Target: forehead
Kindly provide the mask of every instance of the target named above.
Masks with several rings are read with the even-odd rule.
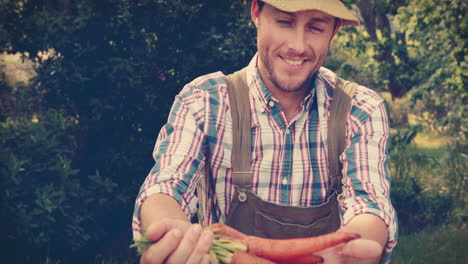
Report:
[[[304,18],[308,20],[312,20],[322,22],[326,22],[326,23],[334,21],[335,17],[332,16],[324,12],[317,10],[310,10],[295,12],[287,12],[276,8],[270,5],[266,4],[263,8],[267,12],[263,12],[272,15],[284,15],[289,16],[295,18]]]

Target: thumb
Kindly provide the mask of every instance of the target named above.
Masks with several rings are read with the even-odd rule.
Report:
[[[383,251],[383,248],[377,241],[361,238],[346,243],[342,249],[342,253],[344,256],[365,259],[371,259],[375,258],[380,257]]]

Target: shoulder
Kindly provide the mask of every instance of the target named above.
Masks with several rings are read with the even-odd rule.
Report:
[[[196,78],[184,86],[184,87],[180,93],[181,94],[193,92],[209,92],[214,90],[218,90],[226,87],[227,81],[226,76],[221,72],[215,72],[209,74],[203,75]]]
[[[352,107],[351,112],[356,115],[361,115],[361,117],[364,113],[366,117],[372,114],[375,110],[380,109],[385,105],[385,102],[378,92],[365,86],[358,84],[357,89],[352,99],[351,103]]]
[[[378,92],[366,86],[358,84],[357,89],[351,100],[351,106],[348,122],[355,131],[359,127],[360,127],[369,120],[373,119],[378,120],[386,120],[386,109],[385,102]],[[337,74],[330,70],[322,67],[319,72],[317,80],[319,85],[324,87],[325,93],[325,106],[329,109],[332,101],[338,78]]]
[[[176,99],[183,101],[184,103],[191,104],[199,105],[200,107],[207,102],[212,102],[214,101],[219,102],[222,98],[226,96],[226,92],[227,80],[225,75],[221,72],[216,72],[204,75],[203,75],[196,78],[185,85],[181,91],[177,94]]]
[[[189,111],[200,117],[212,113],[218,113],[220,109],[225,109],[227,104],[227,80],[225,75],[221,72],[212,73],[200,76],[185,85],[183,89],[176,95],[176,104],[190,109]]]
[[[353,107],[361,107],[374,108],[385,102],[382,97],[374,90],[361,84],[357,83],[358,86],[351,103]],[[339,77],[336,73],[326,68],[322,67],[319,72],[318,80],[324,84],[326,91],[326,95],[331,98],[333,98],[334,91],[336,87],[337,81]],[[347,82],[353,82],[348,80],[341,78]]]

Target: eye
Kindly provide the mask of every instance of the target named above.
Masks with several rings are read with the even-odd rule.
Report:
[[[321,27],[315,26],[308,26],[308,29],[312,31],[318,32],[322,32],[325,30]]]
[[[291,25],[292,23],[291,21],[287,20],[278,19],[275,21],[279,24],[284,25]]]

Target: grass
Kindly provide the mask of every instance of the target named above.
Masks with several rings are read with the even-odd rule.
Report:
[[[418,133],[415,138],[414,137],[413,144],[417,147],[423,149],[437,149],[444,148],[447,144],[447,138],[444,137],[439,135],[434,132],[426,132],[422,133]]]
[[[414,155],[418,154],[426,156],[429,158],[439,158],[443,156],[448,154],[448,149],[446,145],[442,145],[438,147],[421,147],[416,144],[410,144],[406,150],[408,155]]]
[[[458,227],[443,225],[432,230],[428,229],[418,233],[406,236],[401,236],[399,239],[399,243],[395,249],[392,263],[399,264],[425,264],[429,263],[434,264],[444,264],[448,263],[455,264],[461,264],[468,263],[468,255],[467,251],[468,239],[468,231]]]

